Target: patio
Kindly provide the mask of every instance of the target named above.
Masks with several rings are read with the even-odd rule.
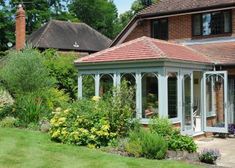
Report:
[[[215,148],[220,150],[222,156],[220,160],[217,161],[217,165],[219,166],[226,167],[231,167],[229,168],[235,167],[235,157],[234,153],[235,145],[235,139],[234,137],[232,138],[228,138],[224,139],[218,138],[208,138],[196,141],[196,144],[197,142],[199,149],[198,147],[198,152],[200,152],[205,148],[209,148],[213,149]]]

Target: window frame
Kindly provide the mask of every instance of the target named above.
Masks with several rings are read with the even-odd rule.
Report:
[[[151,21],[151,37],[156,39],[165,40],[169,40],[169,19],[167,18],[158,18],[160,19],[155,19]],[[154,22],[158,21],[162,21],[160,20],[166,20],[167,28],[167,34],[165,39],[155,38],[154,35]]]
[[[232,27],[233,27],[232,23],[233,19],[233,15],[232,10],[224,10],[220,11],[206,12],[204,13],[194,14],[191,16],[192,24],[192,37],[202,37],[213,36],[227,34],[231,34],[233,30]],[[230,30],[229,32],[225,32],[224,27],[224,18],[222,22],[223,22],[223,26],[222,33],[214,34],[212,33],[208,35],[203,35],[203,15],[208,14],[213,15],[211,14],[216,12],[225,13],[225,12],[229,12],[230,16]],[[194,34],[195,30],[195,25],[194,20],[195,16],[198,16],[196,15],[200,15],[200,35],[196,35]]]

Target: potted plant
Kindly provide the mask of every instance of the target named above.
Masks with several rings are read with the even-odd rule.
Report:
[[[217,159],[221,157],[221,155],[219,151],[220,150],[214,149],[203,149],[199,156],[200,161],[206,163],[211,164],[215,164]]]

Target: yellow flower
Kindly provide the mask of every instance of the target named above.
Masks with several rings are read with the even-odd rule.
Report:
[[[66,109],[64,112],[66,115],[69,114],[69,113],[71,109]]]
[[[97,102],[102,98],[98,96],[94,96],[92,99],[92,100]]]
[[[63,124],[66,120],[66,118],[65,117],[61,117],[62,118],[59,118],[58,122],[60,123],[58,124]]]
[[[87,147],[91,149],[95,149],[97,147],[93,144],[88,144]]]
[[[53,131],[52,138],[56,138],[59,137],[60,133],[59,129],[58,131],[57,129],[54,133]]]

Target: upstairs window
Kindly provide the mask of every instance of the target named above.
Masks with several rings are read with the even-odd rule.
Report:
[[[164,40],[168,40],[168,19],[166,18],[162,19],[158,19],[153,21],[152,24],[152,37],[158,39]]]
[[[214,35],[227,33],[231,33],[232,29],[232,22],[231,11],[218,11],[220,12],[215,12],[200,14],[193,15],[193,36],[201,36]]]

